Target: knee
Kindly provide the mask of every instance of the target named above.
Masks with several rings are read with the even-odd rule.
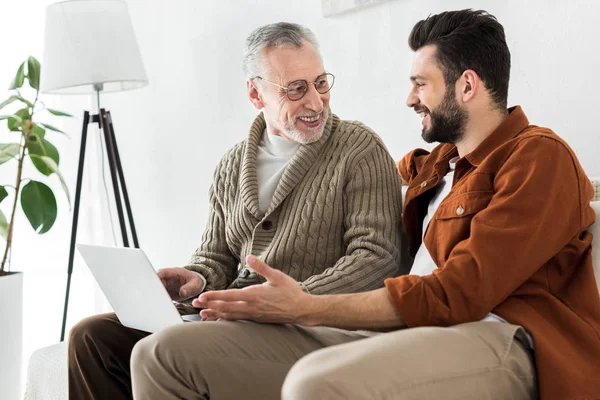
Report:
[[[95,343],[102,338],[102,333],[106,331],[107,324],[111,324],[105,315],[97,315],[88,317],[80,321],[70,329],[68,340],[68,346],[69,352],[76,352],[84,346],[85,347],[90,343]]]
[[[72,345],[77,343],[90,334],[90,332],[93,332],[93,329],[89,326],[95,323],[93,317],[89,317],[80,321],[72,327],[69,333],[68,340],[69,348]]]
[[[133,376],[138,375],[139,372],[149,373],[154,370],[157,366],[162,365],[167,367],[171,364],[170,360],[178,358],[178,353],[186,350],[181,348],[181,344],[177,336],[176,329],[168,328],[150,335],[138,341],[133,347],[130,359],[130,368]]]
[[[316,398],[307,393],[307,388],[311,383],[315,383],[313,378],[311,375],[311,371],[304,367],[302,358],[291,369],[288,373],[284,381],[282,388],[281,399],[284,400],[295,399],[300,400]]]
[[[180,330],[175,327],[171,327],[145,337],[137,342],[133,347],[129,361],[130,370],[133,392],[140,397],[148,398],[146,391],[156,387],[157,382],[162,381],[177,374],[178,368],[184,362],[185,354],[189,352],[180,336]]]
[[[148,370],[151,366],[154,359],[151,355],[155,353],[155,349],[156,345],[153,335],[147,337],[142,339],[135,344],[132,351],[130,361],[130,366],[132,377],[134,376],[143,369]]]
[[[290,370],[285,379],[282,389],[282,400],[292,399],[297,400],[340,399],[346,399],[348,395],[343,392],[343,387],[337,387],[334,385],[336,372],[335,368],[327,367],[323,369],[323,358],[328,349],[324,349],[308,355],[299,360]]]

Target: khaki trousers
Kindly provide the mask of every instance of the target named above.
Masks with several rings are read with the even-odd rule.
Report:
[[[131,398],[131,394],[137,399],[295,399],[533,399],[537,398],[536,374],[532,355],[523,345],[525,338],[523,330],[518,326],[496,322],[475,322],[447,328],[429,327],[400,330],[388,333],[349,331],[323,327],[311,328],[292,325],[276,325],[226,321],[187,323],[172,327],[152,335],[122,327],[114,315],[101,315],[84,320],[72,330],[69,346],[69,386],[71,399],[112,399]]]

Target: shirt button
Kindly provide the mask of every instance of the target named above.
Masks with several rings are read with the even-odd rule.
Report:
[[[250,273],[250,271],[248,269],[244,268],[240,271],[239,276],[244,279],[248,277]]]
[[[456,214],[460,216],[461,215],[463,215],[465,210],[464,209],[462,206],[459,206],[456,210]]]
[[[425,182],[422,182],[420,186],[422,187],[420,188],[425,188],[427,185],[427,181],[423,181]]]
[[[262,223],[262,229],[266,230],[270,230],[273,226],[273,224],[272,222],[267,220]]]

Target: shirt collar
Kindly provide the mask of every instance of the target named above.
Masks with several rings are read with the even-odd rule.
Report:
[[[508,109],[509,114],[499,126],[470,153],[464,157],[472,166],[477,166],[492,152],[497,148],[516,136],[526,128],[530,124],[521,106],[516,106]]]
[[[261,140],[259,144],[259,148],[262,148],[266,151],[271,155],[279,157],[288,157],[294,155],[300,146],[300,143],[294,142],[282,136],[272,134],[267,127],[264,132]]]

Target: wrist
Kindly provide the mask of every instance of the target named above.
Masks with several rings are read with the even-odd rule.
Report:
[[[307,293],[303,293],[303,298],[300,303],[302,307],[299,307],[299,314],[296,323],[300,325],[309,326],[317,326],[321,324],[319,317],[320,313],[319,312],[321,305],[322,296],[312,295]]]

